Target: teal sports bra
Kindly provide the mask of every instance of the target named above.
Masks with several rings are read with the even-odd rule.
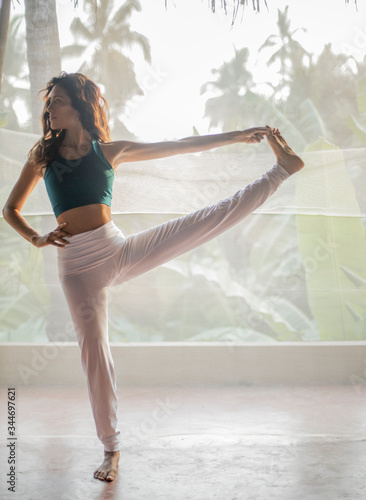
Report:
[[[113,168],[108,162],[103,154],[98,141],[93,140],[91,150],[84,156],[78,159],[68,160],[57,154],[56,158],[47,166],[44,176],[45,183],[48,195],[50,199],[55,216],[57,217],[67,210],[86,205],[99,203],[111,206],[113,182],[115,173]]]

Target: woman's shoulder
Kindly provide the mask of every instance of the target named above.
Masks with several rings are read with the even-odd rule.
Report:
[[[109,151],[119,151],[124,148],[132,141],[122,140],[116,140],[118,141],[102,142],[94,141],[98,143],[102,150]]]
[[[120,156],[126,149],[131,141],[119,140],[118,141],[104,142],[97,142],[100,148],[107,161],[115,168],[117,166],[116,161]]]
[[[28,158],[23,167],[23,170],[28,173],[26,174],[30,177],[39,178],[44,178],[45,170],[46,172],[46,166],[48,166],[41,163],[37,163],[29,159]]]

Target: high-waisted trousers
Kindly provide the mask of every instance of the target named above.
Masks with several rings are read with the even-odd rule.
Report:
[[[65,238],[70,242],[66,246],[57,248],[58,268],[61,283],[69,308],[76,335],[81,351],[82,367],[87,379],[87,386],[98,438],[104,446],[104,451],[115,451],[119,449],[120,434],[117,421],[117,407],[116,378],[108,338],[107,290],[109,286],[115,286],[150,270],[202,244],[219,235],[250,214],[265,202],[289,176],[286,170],[277,163],[261,177],[229,198],[185,216],[167,222],[142,232],[125,237],[112,220],[96,229]]]

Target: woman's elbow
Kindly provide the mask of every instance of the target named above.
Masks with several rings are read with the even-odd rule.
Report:
[[[3,208],[2,209],[2,213],[4,220],[8,221],[10,213],[15,210],[14,209],[14,208],[9,206],[8,204],[5,204]]]
[[[8,220],[7,219],[8,208],[6,204],[2,209],[2,215],[4,219],[4,220]]]

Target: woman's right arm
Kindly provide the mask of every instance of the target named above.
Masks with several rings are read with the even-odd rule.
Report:
[[[59,225],[55,231],[42,236],[33,228],[32,228],[20,213],[23,206],[26,200],[34,189],[41,178],[40,173],[27,161],[22,170],[19,177],[10,194],[4,206],[2,211],[4,219],[22,236],[37,247],[42,247],[48,245],[63,247],[68,241],[63,239],[63,236],[72,236],[61,229],[66,225],[66,223]]]

